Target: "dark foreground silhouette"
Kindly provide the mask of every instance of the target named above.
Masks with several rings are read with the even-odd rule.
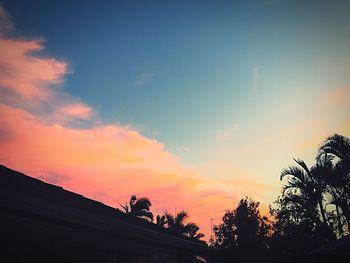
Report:
[[[209,247],[202,243],[142,219],[130,216],[118,210],[55,186],[51,185],[4,167],[0,165],[0,200],[1,238],[1,262],[137,262],[196,262],[202,258],[209,258]]]
[[[319,147],[315,164],[309,167],[303,160],[295,159],[296,165],[284,169],[280,175],[283,182],[282,194],[270,208],[270,216],[262,216],[259,211],[259,203],[247,197],[241,200],[234,209],[225,211],[221,222],[213,229],[214,235],[210,241],[210,248],[204,242],[199,240],[203,235],[197,232],[199,228],[195,223],[184,223],[188,215],[184,210],[174,215],[167,213],[157,216],[155,224],[150,210],[151,204],[149,198],[132,196],[128,204],[122,206],[124,212],[56,186],[43,182],[2,166],[0,168],[0,262],[180,262],[280,262],[282,257],[284,262],[300,261],[300,255],[309,262],[317,262],[321,259],[329,261],[338,260],[342,256],[348,257],[350,253],[350,138],[336,134],[331,136]]]
[[[345,241],[349,235],[350,217],[350,139],[344,136],[336,134],[327,138],[320,146],[316,156],[314,165],[308,166],[303,160],[294,159],[295,165],[282,170],[280,178],[282,182],[282,194],[270,207],[270,215],[266,217],[262,216],[259,211],[259,203],[249,198],[242,199],[234,210],[227,210],[222,218],[222,222],[214,227],[214,235],[211,241],[211,246],[219,250],[218,257],[222,256],[229,257],[236,255],[264,257],[281,256],[289,257],[324,254],[341,255],[350,254],[350,243]],[[325,249],[330,244],[343,244],[338,246],[331,246]]]

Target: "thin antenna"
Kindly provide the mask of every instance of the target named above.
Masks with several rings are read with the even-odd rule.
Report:
[[[211,240],[213,237],[213,220],[216,220],[214,218],[210,218],[211,224]]]

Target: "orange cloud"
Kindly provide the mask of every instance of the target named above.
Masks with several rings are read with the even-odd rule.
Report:
[[[10,94],[14,94],[18,98],[28,100],[46,100],[52,98],[54,92],[51,85],[61,83],[63,75],[67,73],[67,66],[65,63],[52,58],[46,58],[34,56],[32,53],[37,52],[43,49],[42,41],[36,40],[31,40],[9,39],[1,38],[0,41],[0,62],[2,69],[0,72],[0,78],[1,88],[7,90]]]
[[[326,91],[315,100],[315,107],[319,115],[311,119],[310,118],[298,124],[290,133],[298,133],[303,134],[304,138],[300,139],[295,148],[300,152],[313,151],[313,156],[320,144],[330,135],[334,133],[341,133],[347,136],[349,133],[349,129],[347,129],[347,125],[350,121],[349,109],[350,95],[350,87],[341,87]]]
[[[117,206],[118,202],[123,203],[133,194],[149,196],[154,204],[153,209],[157,214],[167,210],[172,213],[176,210],[185,209],[190,212],[192,221],[198,222],[207,235],[209,230],[210,217],[220,218],[227,208],[233,207],[237,199],[233,194],[220,190],[216,190],[217,185],[213,188],[209,179],[202,178],[193,171],[181,165],[171,153],[164,151],[164,145],[158,142],[144,137],[137,132],[125,127],[110,125],[104,125],[83,129],[75,129],[56,124],[50,125],[43,121],[37,116],[23,110],[6,105],[0,104],[0,144],[1,150],[0,157],[1,163],[47,182],[59,185],[70,190],[100,201],[112,206]]]
[[[0,32],[0,50],[5,52],[0,52],[0,163],[50,183],[56,184],[70,190],[113,206],[126,202],[131,194],[147,196],[152,200],[154,213],[161,213],[166,210],[172,212],[184,209],[190,213],[192,221],[198,223],[209,239],[210,232],[210,218],[221,218],[225,210],[234,206],[238,200],[231,189],[222,186],[227,183],[201,176],[193,170],[182,165],[172,153],[166,151],[162,143],[145,137],[131,127],[111,124],[100,124],[104,122],[94,120],[94,109],[56,87],[68,72],[68,66],[65,62],[49,57],[40,56],[39,52],[44,48],[42,41],[34,39],[7,38]],[[82,128],[73,127],[71,122],[77,119],[90,119],[90,126]],[[0,22],[10,25],[5,12],[0,8]]]
[[[340,88],[334,89],[324,94],[319,100],[318,105],[325,108],[340,107],[347,107],[349,106],[350,98],[350,87],[342,87],[344,88]]]
[[[91,117],[91,116],[93,112],[92,108],[82,103],[73,103],[71,104],[65,105],[60,108],[60,110],[63,114],[77,118],[87,119],[87,118]]]

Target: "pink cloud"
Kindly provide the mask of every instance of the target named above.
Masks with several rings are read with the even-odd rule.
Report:
[[[59,110],[59,111],[66,115],[71,116],[75,118],[79,118],[86,119],[90,117],[93,113],[93,111],[91,107],[82,103],[71,103],[73,104],[69,104],[62,106]]]
[[[56,87],[63,81],[68,71],[68,64],[54,58],[37,55],[44,49],[43,42],[37,39],[7,38],[0,34],[0,53],[0,163],[29,175],[100,201],[112,206],[118,206],[117,200],[123,204],[133,194],[147,196],[152,200],[154,213],[161,213],[166,210],[173,212],[184,208],[191,214],[191,221],[198,222],[208,239],[210,234],[210,217],[220,218],[226,209],[231,208],[239,199],[224,187],[225,182],[200,176],[196,171],[182,165],[173,154],[164,149],[164,145],[156,140],[147,138],[129,126],[109,124],[96,124],[102,122],[97,120],[85,128],[73,128],[70,124],[73,119],[90,119],[94,114],[94,109]],[[10,23],[4,12],[0,8],[0,23]]]
[[[0,146],[2,150],[0,154],[1,163],[47,182],[57,184],[67,189],[98,200],[115,207],[120,203],[126,202],[131,194],[148,196],[153,202],[153,211],[160,213],[167,210],[171,212],[175,210],[185,209],[190,212],[192,220],[198,223],[208,235],[210,217],[220,217],[225,209],[232,207],[236,198],[226,192],[212,188],[209,180],[201,177],[193,171],[181,165],[172,154],[164,150],[164,145],[155,140],[149,139],[126,127],[111,125],[104,125],[83,129],[74,129],[56,124],[50,125],[43,121],[38,117],[22,109],[15,108],[0,103]]]
[[[36,40],[32,40],[12,39],[0,38],[0,50],[4,51],[0,53],[0,62],[2,70],[0,72],[0,80],[1,88],[6,90],[15,96],[20,99],[33,101],[38,100],[46,100],[51,99],[55,92],[52,88],[52,84],[58,84],[62,82],[62,78],[67,72],[67,64],[52,58],[46,58],[33,55],[33,52],[37,52],[43,49],[42,41]]]

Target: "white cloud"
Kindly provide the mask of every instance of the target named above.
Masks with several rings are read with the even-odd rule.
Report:
[[[191,150],[189,147],[185,146],[181,146],[180,149],[184,152],[190,152]]]
[[[138,87],[142,87],[146,85],[154,79],[155,75],[154,73],[143,73],[141,74],[137,77],[137,78],[132,84],[132,86]]]
[[[255,93],[258,91],[258,86],[259,72],[259,68],[255,65],[253,65],[252,70],[252,79],[251,90],[254,94]]]
[[[240,126],[239,123],[233,123],[233,124],[223,129],[216,132],[216,139],[219,141],[225,141],[231,138],[232,135],[239,130]]]

